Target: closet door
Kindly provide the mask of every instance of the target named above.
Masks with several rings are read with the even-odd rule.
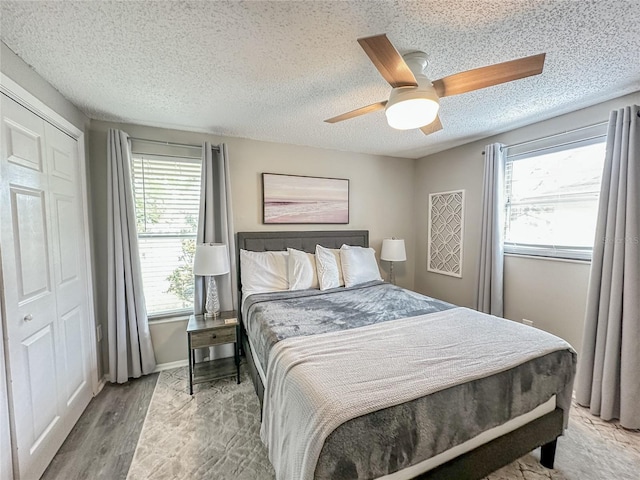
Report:
[[[76,142],[15,102],[2,95],[2,108],[0,174],[0,236],[8,368],[9,398],[13,408],[12,419],[15,434],[12,440],[18,468],[14,474],[24,479],[39,478],[65,438],[78,416],[86,407],[91,395],[88,376],[90,361],[88,352],[86,288],[81,254],[84,243],[78,208],[79,196],[77,165]]]
[[[73,426],[92,397],[90,377],[91,353],[88,315],[86,267],[83,253],[85,249],[85,239],[83,233],[82,210],[82,194],[78,161],[77,142],[67,135],[45,121],[46,156],[49,173],[48,177],[49,183],[48,193],[51,219],[51,243],[53,251],[53,281],[56,300],[58,330],[59,334],[58,354],[62,375],[58,384],[67,431]]]

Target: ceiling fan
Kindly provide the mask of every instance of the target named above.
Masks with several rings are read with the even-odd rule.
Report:
[[[539,74],[542,72],[546,54],[544,53],[462,72],[432,81],[423,73],[428,63],[427,53],[416,51],[401,56],[385,34],[358,39],[358,42],[383,77],[393,88],[387,101],[379,102],[324,120],[328,123],[335,123],[369,113],[384,109],[390,127],[403,130],[419,128],[426,135],[442,130],[442,125],[438,116],[439,98],[460,94]]]

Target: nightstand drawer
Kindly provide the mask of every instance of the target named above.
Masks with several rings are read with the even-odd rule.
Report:
[[[191,336],[191,344],[192,348],[197,348],[216,345],[236,342],[236,326],[228,326],[230,327],[219,328],[202,332],[192,333]]]

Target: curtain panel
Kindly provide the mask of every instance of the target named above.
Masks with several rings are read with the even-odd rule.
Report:
[[[485,146],[485,162],[484,167],[481,230],[480,259],[476,300],[476,310],[498,316],[503,316],[504,231],[504,209],[505,205],[504,192],[505,156],[503,152],[504,145],[497,143]]]
[[[231,196],[230,169],[226,145],[222,144],[216,149],[208,142],[204,142],[202,150],[202,168],[200,205],[196,243],[223,243],[227,245],[229,254],[230,273],[215,277],[218,290],[221,311],[237,310],[237,282],[236,255]],[[195,276],[194,305],[194,314],[203,314],[206,298],[206,278],[202,276]],[[207,356],[199,349],[196,353],[196,361],[200,361]],[[213,346],[209,355],[213,355]]]
[[[585,329],[577,379],[576,397],[579,404],[589,407],[591,413],[607,420],[618,418],[623,428],[640,429],[640,198],[640,108],[636,105],[613,111],[610,116],[605,159],[585,318]]]
[[[136,378],[154,371],[156,364],[150,333],[143,291],[131,174],[131,153],[127,134],[121,130],[110,129],[108,133],[107,158],[108,165],[107,212],[108,235],[107,242],[108,266],[107,270],[108,282],[107,288],[108,298],[107,312],[109,352],[109,378],[110,382],[125,383],[131,377]]]

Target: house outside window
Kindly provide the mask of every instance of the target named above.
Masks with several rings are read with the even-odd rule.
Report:
[[[505,253],[583,260],[590,260],[594,242],[599,198],[606,146],[606,125],[598,125],[566,134],[558,135],[518,147],[508,148],[505,169]]]
[[[197,157],[144,154],[133,152],[133,182],[140,257],[145,300],[148,314],[151,319],[155,317],[177,316],[190,313],[193,309],[194,281],[192,264],[195,249],[200,196],[201,168],[201,159]]]

